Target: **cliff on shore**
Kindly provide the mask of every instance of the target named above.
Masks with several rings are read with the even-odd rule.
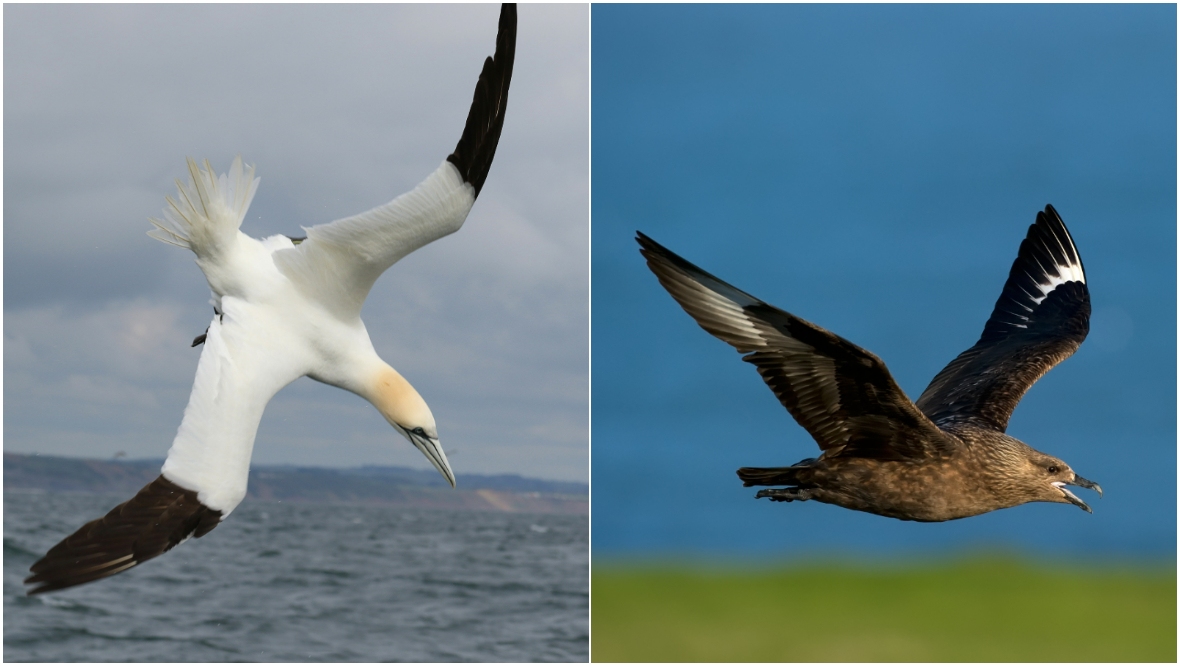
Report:
[[[588,484],[524,478],[516,475],[457,475],[457,489],[451,489],[435,471],[398,467],[369,466],[345,469],[257,465],[250,470],[247,499],[306,502],[344,502],[432,508],[537,513],[588,514]],[[4,486],[6,490],[107,493],[129,497],[159,475],[162,460],[98,460],[12,453],[4,452]]]

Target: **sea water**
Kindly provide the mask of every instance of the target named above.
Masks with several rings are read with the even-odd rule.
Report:
[[[96,495],[5,491],[4,498],[4,661],[586,661],[588,657],[588,517],[395,508],[390,506],[286,503],[246,500],[227,521],[202,538],[189,540],[169,553],[109,579],[36,597],[25,596],[27,569],[57,541],[127,498]]]

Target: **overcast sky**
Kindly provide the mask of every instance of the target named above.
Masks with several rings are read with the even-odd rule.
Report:
[[[179,424],[201,349],[188,347],[212,317],[207,285],[190,252],[154,241],[145,235],[191,156],[225,172],[236,154],[255,166],[262,182],[241,230],[255,237],[287,233],[366,210],[404,193],[439,166],[460,137],[483,59],[494,52],[498,5],[6,5],[4,13],[4,450],[87,457],[164,457]],[[405,258],[376,282],[362,313],[378,353],[410,380],[431,406],[456,473],[508,473],[584,482],[588,474],[588,7],[523,5],[520,9],[516,61],[504,131],[488,180],[462,230]],[[428,468],[428,463],[362,398],[304,378],[280,392],[267,409],[258,433],[254,462],[326,465],[397,464]]]

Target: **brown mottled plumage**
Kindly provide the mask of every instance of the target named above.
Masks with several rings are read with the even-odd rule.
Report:
[[[747,486],[787,486],[757,493],[777,501],[813,500],[904,520],[941,521],[972,516],[1035,501],[1069,503],[1091,511],[1066,485],[1102,490],[1098,485],[1075,474],[1067,464],[1004,434],[1015,405],[1036,380],[1075,351],[1087,335],[1090,306],[1082,263],[1068,231],[1052,206],[1047,206],[1030,228],[980,340],[940,372],[915,404],[896,384],[884,363],[875,355],[834,334],[757,299],[708,274],[639,232],[637,238],[649,266],[676,301],[707,331],[745,354],[786,409],[815,439],[823,453],[785,468],[740,468],[737,473]]]

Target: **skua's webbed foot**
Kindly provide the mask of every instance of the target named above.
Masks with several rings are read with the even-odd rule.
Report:
[[[800,488],[779,488],[760,490],[755,496],[756,499],[765,498],[780,502],[803,501],[813,499],[813,494],[812,489]]]

